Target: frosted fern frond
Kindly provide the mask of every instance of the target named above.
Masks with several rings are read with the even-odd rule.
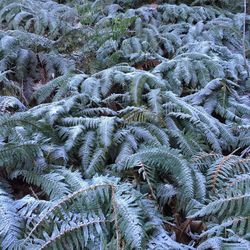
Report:
[[[17,98],[9,96],[0,96],[0,112],[8,112],[25,111],[27,109]]]

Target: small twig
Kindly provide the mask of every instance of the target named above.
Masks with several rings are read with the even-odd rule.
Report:
[[[239,150],[242,148],[240,147],[237,148],[232,152],[227,156],[230,156],[234,154]]]
[[[30,186],[29,188],[31,191],[34,197],[39,200],[39,198],[35,192],[34,191],[32,187]]]
[[[181,231],[181,229],[179,228],[174,224],[168,221],[164,221],[164,224],[166,224],[176,229],[176,230]]]
[[[248,147],[244,150],[243,150],[241,155],[239,156],[243,158],[243,157],[250,152],[250,146]]]

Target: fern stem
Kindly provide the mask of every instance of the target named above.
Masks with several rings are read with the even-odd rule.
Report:
[[[80,223],[77,225],[69,228],[60,233],[54,237],[52,238],[44,244],[41,246],[40,250],[47,248],[50,244],[52,244],[56,241],[62,237],[67,233],[71,232],[75,230],[78,230],[79,228],[86,227],[92,224],[102,223],[109,222],[105,219],[101,219],[103,220],[98,220],[92,221],[85,223]]]
[[[26,238],[24,242],[26,242],[31,236],[34,232],[45,220],[48,215],[55,210],[64,203],[69,200],[73,198],[82,193],[87,192],[91,190],[95,190],[96,188],[103,187],[111,187],[112,189],[112,185],[110,184],[100,184],[98,185],[94,185],[87,188],[80,189],[77,191],[69,195],[62,199],[56,204],[49,209],[41,218],[33,228]]]
[[[249,76],[249,71],[247,65],[248,67],[247,63],[246,52],[246,47],[245,43],[246,39],[246,24],[247,8],[247,2],[246,0],[242,0],[244,1],[244,12],[243,27],[243,36],[242,40],[243,38],[242,44],[243,42],[243,52],[244,62],[247,69],[248,74]]]
[[[115,188],[114,186],[110,187],[112,188],[112,204],[114,212],[115,229],[116,231],[117,247],[116,245],[117,250],[121,249],[120,246],[120,236],[119,231],[118,220],[117,205],[115,197]]]
[[[39,200],[39,198],[31,186],[29,188],[36,199]]]
[[[151,183],[148,177],[145,166],[147,165],[145,165],[142,163],[141,162],[141,166],[143,170],[145,178],[149,186],[150,191],[152,196],[154,200],[157,200],[157,198],[155,194]]]
[[[215,173],[213,177],[212,186],[212,191],[215,192],[216,186],[217,177],[219,176],[219,173],[223,167],[225,162],[231,158],[234,154],[236,152],[241,148],[236,148],[233,152],[228,155],[224,157],[223,158],[220,163],[217,167]]]

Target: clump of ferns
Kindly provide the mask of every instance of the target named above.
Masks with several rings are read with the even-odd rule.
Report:
[[[60,5],[52,1],[32,1],[25,1],[27,2],[19,1],[3,1],[0,6],[1,7],[0,18],[0,23],[5,25],[10,29],[20,30],[24,30],[28,32],[31,32],[48,37],[52,39],[56,39],[71,29],[76,18],[77,14],[75,9],[65,5]]]
[[[207,154],[201,154],[195,158],[194,162],[195,166],[199,168],[205,177],[206,193],[206,199],[203,203],[198,203],[191,209],[189,218],[204,218],[209,226],[208,230],[201,235],[202,239],[217,237],[228,238],[235,236],[244,239],[249,239],[248,233],[249,209],[243,205],[249,203],[249,170],[250,162],[249,157],[243,158],[232,153],[226,156],[219,155],[214,153],[209,153]]]
[[[19,4],[10,0],[2,3],[10,7],[14,14],[10,16],[6,8],[0,12],[4,21],[9,20],[12,28],[23,30],[0,31],[1,86],[5,95],[15,93],[20,97],[19,90],[12,85],[16,81],[21,82],[31,76],[35,81],[40,78],[37,69],[43,68],[47,77],[41,81],[43,85],[33,96],[39,105],[25,112],[25,108],[19,100],[13,97],[1,96],[0,101],[1,118],[0,145],[1,182],[0,187],[1,211],[0,240],[3,249],[19,246],[35,249],[47,248],[94,249],[102,247],[106,249],[124,248],[133,249],[173,249],[194,248],[179,243],[177,213],[187,223],[197,220],[208,227],[208,231],[191,235],[191,244],[202,249],[225,247],[249,249],[245,239],[249,239],[249,212],[247,206],[249,198],[249,101],[246,92],[248,67],[242,56],[242,39],[243,15],[230,13],[215,8],[168,4],[157,1],[158,5],[141,6],[141,1],[116,1],[101,10],[103,1],[89,1],[86,5],[96,7],[92,17],[89,8],[90,25],[101,34],[109,34],[96,41],[88,40],[95,32],[86,26],[71,22],[66,16],[57,28],[48,27],[52,20],[58,25],[57,15],[73,10],[66,5],[60,6],[54,1],[39,1],[46,12],[54,6],[53,14],[48,13],[48,22],[40,26],[40,13],[35,17],[36,8],[29,7],[33,1],[21,2],[22,10]],[[74,57],[77,61],[85,53],[93,53],[93,62],[96,58],[107,67],[118,54],[121,60],[129,64],[120,64],[91,75],[77,74],[68,71],[69,65],[55,52],[55,48],[67,58]],[[20,197],[13,188],[20,181],[29,190]],[[126,35],[122,26],[131,18],[132,22]],[[112,177],[97,177],[96,173],[122,177],[120,182]],[[25,32],[25,28],[48,38]],[[126,9],[138,4],[137,9]],[[18,56],[25,64],[18,63]],[[53,62],[63,61],[61,66]],[[60,34],[62,39],[54,41]],[[36,65],[29,74],[32,64]],[[81,175],[74,169],[81,169]],[[195,1],[195,5],[205,1]],[[150,67],[145,67],[154,59]]]
[[[48,112],[52,125],[60,116],[60,112],[68,112],[76,114],[71,118],[64,118],[63,121],[67,121],[68,125],[83,125],[92,119],[92,128],[96,129],[97,124],[102,121],[98,118],[101,114],[103,118],[108,115],[107,120],[115,124],[120,119],[115,119],[115,116],[121,115],[123,117],[129,122],[146,121],[151,122],[154,120],[161,123],[161,126],[166,127],[171,137],[177,139],[178,143],[184,151],[185,147],[192,155],[193,150],[188,145],[189,143],[199,150],[201,149],[192,137],[197,132],[206,140],[213,145],[214,149],[220,151],[221,147],[216,140],[216,136],[222,136],[223,140],[231,145],[234,143],[235,139],[226,128],[224,125],[205,115],[202,108],[197,107],[193,107],[186,102],[175,96],[171,93],[167,91],[164,95],[159,89],[148,89],[148,93],[144,95],[143,93],[144,81],[147,80],[147,76],[135,78],[131,85],[132,102],[137,106],[145,104],[145,108],[141,108],[133,106],[122,109],[117,114],[117,111],[102,106],[104,102],[99,103],[95,101],[96,106],[91,106],[94,104],[88,96],[84,95],[79,95],[80,99],[85,98],[83,102],[81,101],[82,108],[79,109],[73,104],[77,98],[73,96],[66,102],[64,101],[58,102],[58,106],[61,102],[65,108],[58,107],[57,115],[52,110]],[[116,101],[111,105],[126,105],[126,103],[117,103]],[[188,120],[190,124],[194,124],[194,128],[191,127],[184,122]],[[161,102],[161,98],[165,99],[166,104]],[[78,117],[84,115],[86,118],[79,119]],[[83,132],[84,129],[80,129],[78,134]],[[206,130],[205,139],[203,134],[204,130]],[[66,103],[70,103],[70,105],[66,107]],[[103,85],[103,91],[107,91],[106,90]],[[44,110],[46,110],[46,106],[44,106]],[[81,76],[78,81],[81,81]],[[118,98],[120,95],[116,94]],[[70,110],[72,106],[74,109]],[[186,131],[183,135],[184,129]],[[99,87],[97,90],[100,91]],[[156,82],[151,83],[156,84]],[[185,138],[185,133],[187,137]]]
[[[11,94],[20,98],[24,103],[28,104],[30,97],[32,93],[39,84],[43,84],[50,80],[71,70],[74,69],[74,64],[72,61],[68,60],[57,54],[49,53],[36,53],[29,49],[23,48],[16,38],[8,35],[4,35],[1,39],[1,46],[0,51],[2,52],[1,57],[0,72],[1,70],[1,81],[3,84],[2,91],[2,95],[6,95]]]
[[[241,87],[232,81],[227,79],[214,79],[207,84],[204,88],[191,95],[184,97],[184,99],[194,105],[199,105],[204,107],[207,113],[214,115],[219,118],[222,122],[227,123],[232,123],[245,124],[250,113],[248,106],[248,102],[247,98],[243,95],[239,95],[237,90]]]
[[[43,249],[52,246],[60,247],[64,244],[74,247],[85,247],[89,248],[105,243],[102,241],[111,240],[118,248],[120,244],[125,244],[129,247],[136,248],[140,248],[146,238],[145,230],[156,230],[156,225],[153,221],[158,220],[158,228],[162,223],[160,215],[152,215],[152,207],[143,197],[128,184],[119,184],[117,179],[106,177],[97,177],[84,182],[79,173],[60,168],[55,168],[55,172],[39,177],[37,173],[26,175],[25,180],[29,182],[45,177],[44,181],[49,183],[50,177],[54,179],[57,172],[57,185],[53,187],[55,191],[50,193],[50,200],[40,200],[36,197],[26,196],[21,199],[15,201],[10,198],[3,200],[2,206],[5,205],[5,214],[0,214],[11,223],[9,227],[1,227],[2,244],[4,248],[20,246],[27,248],[28,247]],[[145,218],[148,221],[147,228],[143,228]],[[25,223],[25,232],[21,234],[20,230]],[[15,174],[26,174],[21,171]],[[49,187],[42,185],[43,190]],[[71,237],[76,238],[72,243]],[[7,207],[12,205],[12,209]],[[129,216],[130,220],[126,220]],[[12,235],[11,239],[8,235]]]

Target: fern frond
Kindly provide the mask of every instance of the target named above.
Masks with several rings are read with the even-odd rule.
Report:
[[[127,160],[126,164],[124,167],[125,169],[138,167],[142,166],[146,166],[145,170],[146,169],[148,176],[151,176],[150,180],[152,183],[156,183],[157,176],[161,176],[163,178],[167,178],[168,174],[172,175],[175,184],[177,184],[182,191],[185,197],[192,197],[194,192],[193,187],[193,181],[191,175],[191,171],[187,165],[184,159],[181,159],[178,151],[164,147],[146,149],[139,152],[130,156]]]
[[[3,249],[7,249],[12,248],[16,241],[18,241],[21,236],[22,232],[22,219],[17,213],[17,208],[15,205],[15,201],[14,201],[9,193],[1,187],[0,196],[0,216],[1,220],[0,231],[1,246]]]

